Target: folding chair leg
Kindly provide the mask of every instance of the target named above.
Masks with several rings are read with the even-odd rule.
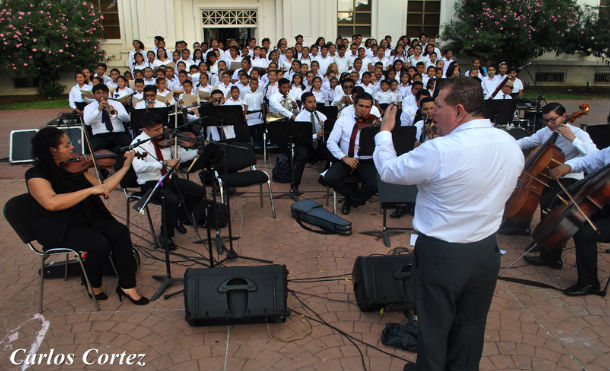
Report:
[[[119,275],[113,260],[112,255],[111,253],[109,256],[110,263],[116,278],[119,278]]]
[[[330,187],[327,186],[326,189],[326,200],[325,205],[327,208],[329,204],[330,194]]]
[[[41,275],[40,292],[40,296],[39,313],[43,314],[43,295],[44,275],[44,268],[45,258],[45,254],[43,253],[41,257],[41,270],[40,277]]]
[[[335,190],[333,190],[333,212],[336,216],[337,214],[337,195]]]
[[[276,212],[274,204],[273,196],[272,192],[270,178],[267,182],[268,186],[270,201],[272,209],[272,213],[274,220],[276,217]]]
[[[91,299],[93,300],[96,311],[100,310],[99,304],[93,293],[93,289],[89,279],[82,260],[79,254],[77,257],[81,267],[82,272],[85,278],[86,284],[86,288],[88,293],[91,293]]]
[[[64,268],[64,281],[67,281],[68,277],[68,269],[69,259],[69,255],[70,254],[66,253],[66,258]]]
[[[145,208],[145,209],[150,229],[151,229],[151,233],[153,237],[153,241],[155,245],[156,248],[160,248],[160,244],[157,237],[152,221],[148,207],[147,205]]]
[[[263,183],[259,184],[259,198],[260,208],[263,208],[263,197],[262,184]]]

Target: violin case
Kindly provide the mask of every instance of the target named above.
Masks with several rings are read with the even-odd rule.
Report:
[[[330,212],[317,202],[309,199],[305,199],[296,202],[291,205],[291,211],[292,215],[303,228],[307,230],[322,234],[331,234],[350,235],[352,232],[352,226],[351,222],[336,215]],[[316,230],[304,224],[305,223],[321,228]]]
[[[284,322],[290,313],[287,307],[287,280],[288,272],[285,265],[274,264],[261,266],[240,266],[204,269],[200,268],[195,269],[191,268],[185,271],[184,281],[185,319],[191,326],[222,325],[231,324],[264,323],[268,322],[277,323]]]

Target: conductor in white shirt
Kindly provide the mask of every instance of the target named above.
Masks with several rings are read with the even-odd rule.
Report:
[[[483,94],[480,83],[471,78],[458,77],[445,80],[435,103],[434,115],[440,137],[426,142],[398,158],[393,146],[391,131],[395,124],[396,107],[391,106],[384,117],[380,132],[375,137],[374,161],[382,181],[408,185],[416,184],[418,188],[413,225],[419,236],[415,245],[415,267],[412,278],[415,290],[416,307],[419,317],[418,355],[416,366],[409,362],[404,369],[431,370],[478,370],[484,342],[485,323],[493,295],[500,266],[500,254],[496,241],[496,232],[501,223],[505,203],[515,186],[524,164],[523,155],[515,140],[505,132],[494,128],[489,120],[483,118],[484,107]]]

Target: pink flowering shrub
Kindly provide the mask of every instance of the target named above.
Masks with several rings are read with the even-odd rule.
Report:
[[[57,84],[61,72],[74,72],[85,66],[93,68],[95,64],[104,60],[104,53],[100,46],[103,36],[101,14],[92,2],[39,0],[5,0],[0,11],[0,67],[6,71],[38,78],[41,93],[48,84]]]

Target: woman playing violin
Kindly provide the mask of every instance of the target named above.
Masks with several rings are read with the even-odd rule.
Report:
[[[74,148],[68,136],[62,131],[52,126],[40,130],[32,139],[32,153],[36,164],[26,172],[26,181],[29,192],[35,201],[32,213],[32,223],[36,239],[47,248],[60,245],[86,252],[85,265],[93,290],[89,295],[95,295],[97,300],[104,300],[108,298],[102,289],[102,278],[103,268],[110,252],[119,275],[119,285],[115,288],[120,300],[124,296],[137,305],[147,304],[149,300],[139,294],[136,288],[135,272],[137,267],[132,251],[132,245],[128,229],[113,218],[98,196],[102,195],[108,199],[110,191],[117,186],[130,168],[135,152],[126,153],[123,167],[101,183],[92,173],[86,171],[77,175],[67,172],[60,164],[72,159]]]

